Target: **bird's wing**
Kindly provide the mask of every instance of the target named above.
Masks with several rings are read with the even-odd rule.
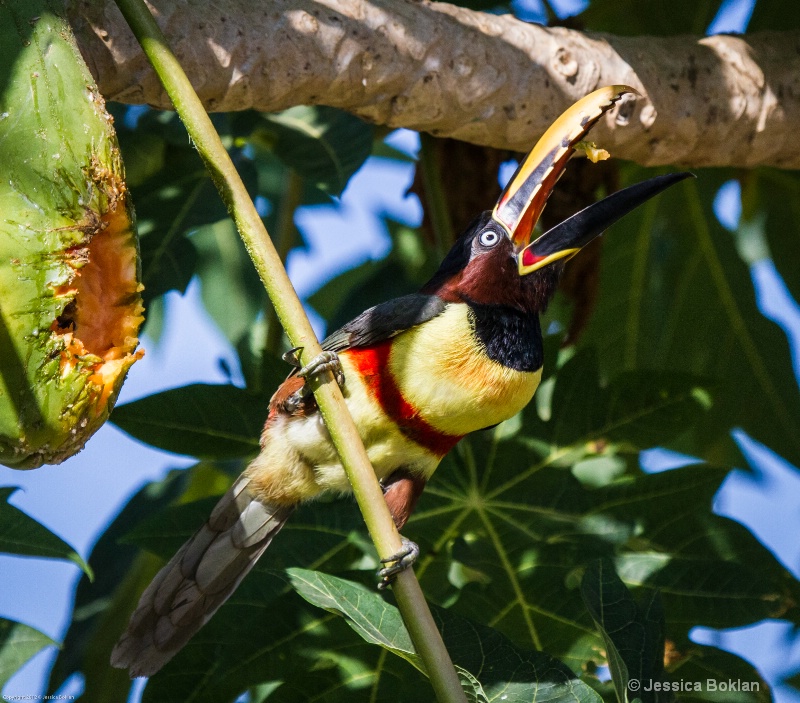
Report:
[[[385,302],[369,309],[328,336],[321,345],[324,350],[337,352],[356,347],[368,347],[389,339],[406,330],[430,320],[443,312],[447,303],[436,295],[411,294]]]

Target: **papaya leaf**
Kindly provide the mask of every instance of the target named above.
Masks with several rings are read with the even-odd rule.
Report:
[[[655,590],[647,602],[637,603],[615,572],[610,562],[601,560],[590,565],[584,574],[581,584],[582,597],[605,643],[606,656],[619,703],[626,703],[636,697],[644,703],[669,703],[676,698],[670,691],[662,691],[665,642],[663,608],[659,594]]]
[[[147,302],[171,290],[184,292],[192,276],[199,268],[197,247],[187,236],[198,228],[227,219],[228,215],[211,180],[179,119],[172,113],[148,111],[138,121],[135,130],[127,128],[123,113],[118,121],[121,150],[126,160],[133,162],[135,178],[130,188],[136,205],[142,255],[142,279],[145,285],[144,295]],[[256,195],[258,175],[253,162],[243,154],[241,149],[233,147],[231,155],[251,194]],[[231,121],[225,115],[214,115],[215,125],[230,140]]]
[[[320,572],[297,568],[288,568],[287,573],[294,590],[309,603],[325,610],[344,616],[348,625],[366,641],[378,645],[407,660],[420,671],[424,672],[424,666],[416,651],[397,608],[386,601],[373,589]]]
[[[631,0],[624,0],[620,2],[592,2],[580,16],[582,24],[593,31],[606,31],[621,35],[645,35],[668,36],[684,33],[703,34],[716,15],[722,2],[718,0],[699,4],[684,0],[679,0],[673,8],[668,8],[662,3],[650,1],[642,3]]]
[[[656,446],[673,438],[702,418],[713,402],[707,384],[680,372],[633,372],[619,373],[609,385],[600,385],[597,357],[592,348],[580,352],[566,362],[559,372],[553,396],[551,413],[557,418],[548,422],[546,434],[552,443],[562,446],[584,439],[602,436],[603,441],[620,442],[636,448]]]
[[[272,206],[271,212],[267,216],[268,228],[271,232],[274,227],[276,210],[286,190],[287,182],[291,168],[269,149],[260,147],[257,139],[250,139],[252,131],[257,131],[263,122],[259,117],[258,122],[251,126],[245,137],[252,144],[256,146],[252,151],[253,164],[257,174],[257,187],[258,193],[268,199]],[[302,178],[302,189],[299,200],[300,204],[305,206],[314,205],[335,206],[336,201],[330,196],[315,185],[315,179],[310,180]]]
[[[771,703],[773,699],[768,685],[757,671],[751,664],[732,654],[715,648],[690,645],[684,658],[679,659],[673,666],[669,677],[678,690],[681,703],[716,703],[720,701],[727,703]]]
[[[191,699],[201,703],[232,701],[246,689],[271,681],[284,682],[270,700],[306,700],[319,693],[336,673],[354,677],[353,685],[357,688],[370,683],[361,676],[372,677],[372,662],[364,663],[347,640],[349,630],[339,618],[323,614],[304,603],[287,584],[283,571],[288,565],[338,570],[354,568],[364,560],[363,540],[352,538],[361,521],[356,509],[349,500],[301,508],[287,524],[269,551],[215,616],[163,670],[150,679],[143,698],[146,703]],[[207,518],[217,499],[212,498],[170,508],[149,519],[125,538],[160,556],[169,557]],[[369,555],[371,564],[375,563],[374,552]]]
[[[601,555],[614,559],[621,576],[632,588],[663,591],[668,633],[673,639],[684,640],[692,626],[731,627],[770,617],[798,617],[793,605],[798,595],[798,583],[739,523],[710,514],[713,495],[728,472],[698,465],[656,475],[627,474],[607,487],[586,489],[567,471],[553,466],[561,452],[522,469],[520,446],[509,443],[487,446],[474,441],[429,487],[404,532],[421,545],[423,554],[418,572],[426,593],[438,601],[452,602],[451,609],[461,616],[490,623],[520,645],[541,648],[577,668],[589,661],[603,662],[577,594],[576,571]]]
[[[468,703],[489,703],[489,699],[479,681],[471,674],[459,667],[455,667],[462,687],[466,696]]]
[[[773,169],[761,169],[749,175],[744,186],[743,200],[751,201],[743,211],[737,234],[739,236],[759,238],[750,248],[754,249],[765,242],[774,264],[795,300],[800,300],[800,273],[794,264],[800,256],[800,194],[800,180],[795,173]]]
[[[604,387],[597,379],[590,351],[572,357],[556,374],[550,416],[545,422],[530,405],[518,418],[487,433],[477,433],[447,457],[406,528],[406,535],[420,543],[423,552],[418,571],[426,591],[435,601],[451,603],[455,613],[495,626],[518,644],[548,651],[577,669],[589,661],[597,661],[598,646],[577,594],[576,570],[603,555],[613,559],[626,583],[641,590],[661,589],[667,615],[667,632],[674,639],[684,639],[693,624],[727,627],[783,615],[796,619],[797,582],[742,525],[710,513],[713,497],[728,471],[698,465],[658,475],[645,475],[625,457],[653,442],[656,446],[693,427],[706,413],[709,399],[702,386],[684,375],[655,375],[666,385],[633,383],[623,373]],[[616,457],[622,470],[607,473],[607,483],[579,480],[564,468],[594,457]],[[719,578],[704,579],[709,571]]]
[[[384,221],[394,244],[390,254],[383,260],[365,262],[333,278],[308,298],[309,302],[328,322],[330,331],[336,329],[372,306],[393,298],[415,292],[435,272],[434,263],[419,231],[385,217]]]
[[[59,559],[70,561],[77,565],[90,579],[94,578],[92,569],[72,547],[35,520],[8,502],[11,495],[16,491],[18,487],[0,487],[0,552],[28,556]]]
[[[190,238],[198,253],[196,271],[200,279],[203,303],[206,309],[225,336],[234,344],[251,328],[267,304],[263,286],[238,235],[234,223],[229,219],[224,219],[198,228]]]
[[[331,330],[336,329],[354,318],[366,309],[381,302],[413,292],[418,288],[409,279],[402,267],[395,261],[390,259],[376,262],[368,262],[335,278],[314,294],[309,300],[312,306],[321,305],[327,312],[338,302],[335,313],[328,318]]]
[[[533,700],[599,702],[600,698],[589,687],[578,680],[563,664],[541,652],[519,650],[503,636],[490,628],[453,616],[448,610],[436,608],[434,614],[454,663],[461,671],[466,682],[479,681],[485,701],[526,702]],[[343,579],[315,571],[294,568],[287,571],[293,587],[304,599],[320,608],[343,615],[350,627],[366,641],[378,645],[407,660],[420,670],[424,669],[396,607],[385,602],[376,591]]]
[[[673,447],[721,466],[742,461],[729,433],[737,426],[793,463],[800,464],[800,401],[786,337],[776,325],[763,317],[758,310],[748,268],[737,254],[734,237],[720,226],[711,208],[711,202],[727,172],[706,172],[659,197],[620,222],[605,237],[598,305],[585,334],[585,340],[596,345],[601,372],[612,376],[624,370],[683,372],[713,383],[714,399],[691,434]]]
[[[210,459],[222,459],[249,456],[258,452],[259,438],[268,410],[268,398],[257,396],[232,385],[217,385],[195,384],[158,393],[117,407],[112,416],[112,421],[126,432],[141,441],[166,451]]]
[[[136,545],[165,560],[169,559],[192,534],[200,527],[210,514],[219,498],[215,497],[209,497],[180,505],[173,506],[142,519],[118,539],[121,544]]]
[[[0,691],[21,666],[41,650],[49,646],[59,646],[57,642],[35,629],[20,623],[0,618]]]
[[[119,693],[119,700],[126,701],[131,682],[126,673],[111,669],[109,662],[111,647],[129,617],[136,593],[131,596],[128,582],[146,579],[155,575],[143,560],[137,561],[138,548],[120,543],[120,537],[130,531],[144,516],[165,508],[183,489],[188,475],[187,471],[174,471],[161,481],[148,484],[133,496],[96,543],[89,558],[89,564],[98,575],[95,581],[80,580],[76,593],[71,622],[64,638],[63,646],[51,670],[48,688],[49,694],[54,694],[73,673],[80,672],[84,674],[84,694],[96,701],[113,701],[115,693]]]
[[[356,117],[334,108],[322,106],[297,106],[276,114],[263,114],[263,126],[252,134],[256,143],[273,151],[280,159],[321,190],[338,197],[345,188],[349,179],[360,167],[371,153],[374,129]]]
[[[788,3],[783,0],[759,0],[754,4],[752,16],[748,26],[748,32],[768,30],[782,31],[789,27],[795,27],[800,26],[800,8],[794,3]]]
[[[175,290],[184,293],[195,271],[197,256],[196,249],[191,241],[183,236],[159,239],[150,235],[141,239],[142,268],[146,302],[171,290]]]

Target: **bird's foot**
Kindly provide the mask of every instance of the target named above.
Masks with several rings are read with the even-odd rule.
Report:
[[[299,354],[302,350],[302,347],[296,347],[283,354],[282,359],[299,369],[296,375],[301,377],[308,378],[318,375],[327,371],[331,371],[339,386],[342,387],[345,382],[345,378],[339,358],[335,352],[329,351],[325,351],[315,357],[306,365],[302,366],[299,360]]]
[[[378,586],[381,590],[387,588],[395,579],[397,574],[412,566],[416,561],[419,556],[420,552],[419,546],[411,540],[401,536],[402,544],[401,550],[395,554],[391,556],[381,560],[381,564],[390,564],[377,572],[380,579]]]

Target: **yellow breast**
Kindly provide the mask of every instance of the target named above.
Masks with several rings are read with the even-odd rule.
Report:
[[[455,303],[448,306],[442,314],[399,335],[392,344],[389,365],[405,400],[420,412],[421,417],[436,429],[450,434],[464,434],[496,424],[515,415],[531,400],[541,378],[541,369],[534,372],[521,372],[506,367],[490,359],[475,335],[466,304]]]

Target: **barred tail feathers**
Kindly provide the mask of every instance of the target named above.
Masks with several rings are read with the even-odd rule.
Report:
[[[220,500],[206,523],[181,548],[163,568],[143,593],[126,629],[112,652],[111,663],[115,668],[129,668],[131,677],[150,676],[163,667],[213,615],[233,592],[271,542],[293,511],[295,506],[266,504],[256,499],[248,489],[249,477],[241,476]]]

